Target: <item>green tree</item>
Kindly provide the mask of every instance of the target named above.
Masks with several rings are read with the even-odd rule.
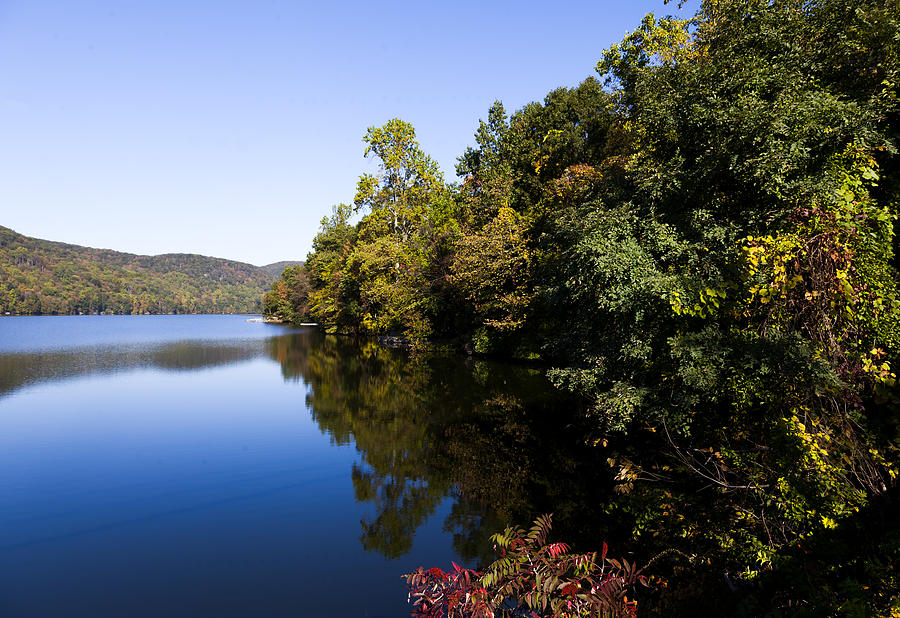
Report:
[[[299,264],[285,267],[280,277],[263,297],[263,312],[265,316],[277,317],[288,322],[297,323],[308,321],[310,314],[309,302],[310,286],[309,275],[304,265]]]
[[[449,195],[437,164],[419,148],[412,125],[394,118],[382,127],[370,127],[364,139],[367,145],[364,155],[377,157],[380,167],[379,176],[364,174],[359,180],[355,202],[356,210],[369,210],[360,223],[358,240],[348,260],[347,269],[359,283],[361,323],[365,330],[379,332],[402,328],[415,339],[421,341],[432,332],[432,315],[435,305],[434,288],[442,283],[432,277],[431,261],[445,234],[450,205]]]
[[[485,225],[496,215],[500,208],[510,208],[515,177],[510,154],[510,136],[509,121],[504,107],[501,102],[495,101],[488,111],[488,121],[479,121],[479,126],[475,134],[476,148],[470,147],[459,157],[456,169],[457,176],[464,179],[458,193],[463,206],[461,215],[466,221],[468,227],[475,229]]]
[[[310,276],[309,308],[314,318],[330,332],[338,331],[345,332],[359,330],[358,301],[359,292],[357,282],[347,276],[345,270],[347,259],[352,250],[357,234],[356,228],[348,223],[353,208],[343,203],[333,207],[332,216],[323,218],[319,232],[313,241],[313,252],[307,257],[306,266]]]
[[[518,330],[524,322],[532,297],[528,292],[530,256],[525,240],[523,223],[515,211],[502,206],[497,212],[496,217],[475,233],[461,236],[456,247],[456,258],[452,265],[454,283],[459,286],[468,301],[472,303],[476,315],[482,321],[482,325],[502,332]]]
[[[430,219],[435,217],[443,203],[445,188],[442,175],[436,162],[423,152],[415,138],[414,127],[399,119],[392,119],[382,127],[370,127],[363,140],[366,144],[365,156],[374,156],[379,162],[379,175],[364,174],[360,177],[354,202],[358,210],[369,209],[366,227],[376,234],[388,232],[398,247],[409,240],[411,235]],[[394,269],[399,273],[400,265],[395,263]]]

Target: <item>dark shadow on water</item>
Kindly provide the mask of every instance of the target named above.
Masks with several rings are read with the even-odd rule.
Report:
[[[446,498],[452,498],[451,510],[443,524],[460,556],[472,564],[493,558],[489,536],[508,525],[528,523],[541,512],[555,511],[557,536],[589,547],[599,538],[596,525],[588,521],[610,486],[608,466],[598,465],[598,453],[584,445],[583,436],[569,422],[576,404],[563,398],[538,369],[444,354],[411,355],[407,352],[383,348],[374,342],[310,332],[266,341],[268,354],[280,363],[284,379],[301,381],[309,387],[306,403],[320,430],[338,444],[355,444],[363,463],[353,466],[352,479],[356,500],[371,505],[372,513],[361,521],[360,540],[364,548],[394,559],[409,553],[417,530]]]

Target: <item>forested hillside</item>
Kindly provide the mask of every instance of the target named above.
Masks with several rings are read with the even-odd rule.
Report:
[[[258,313],[262,307],[262,295],[280,272],[233,261],[190,254],[169,254],[154,256],[143,256],[42,240],[25,236],[0,226],[0,314],[83,314],[102,313],[127,314],[160,313]]]
[[[543,360],[557,386],[580,396],[584,406],[563,418],[583,424],[585,441],[610,450],[608,475],[617,488],[596,515],[628,527],[644,559],[665,552],[653,567],[674,580],[654,601],[661,615],[767,614],[887,615],[898,607],[900,540],[897,517],[900,429],[896,369],[900,344],[897,257],[900,13],[894,0],[705,0],[693,20],[648,17],[620,43],[598,54],[597,74],[574,88],[561,88],[511,114],[495,102],[457,166],[460,183],[448,185],[407,122],[397,119],[367,131],[365,154],[380,163],[379,173],[360,176],[353,204],[337,206],[323,223],[302,273],[292,268],[273,290],[272,311],[315,320],[334,332],[404,333],[416,348],[442,338],[474,352]]]

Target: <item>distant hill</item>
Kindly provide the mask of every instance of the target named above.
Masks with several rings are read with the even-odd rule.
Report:
[[[30,238],[0,225],[0,314],[52,314],[105,313],[128,314],[159,313],[257,313],[261,311],[263,294],[279,275],[270,273],[274,264],[263,268],[240,262],[191,254],[171,254],[144,256]]]
[[[273,281],[281,276],[282,271],[288,266],[303,264],[303,261],[282,261],[270,264],[259,267],[270,275]]]

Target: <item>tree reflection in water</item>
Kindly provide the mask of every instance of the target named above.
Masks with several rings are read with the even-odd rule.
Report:
[[[263,354],[263,340],[248,339],[244,340],[227,340],[211,342],[191,340],[150,345],[142,344],[90,346],[69,349],[6,353],[0,353],[0,398],[23,387],[38,383],[55,381],[91,375],[101,375],[133,369],[150,368],[168,371],[188,371],[203,368],[220,366],[250,360]]]
[[[437,354],[414,356],[373,343],[309,332],[269,340],[269,355],[280,362],[285,379],[302,380],[309,388],[306,402],[319,428],[338,444],[354,443],[363,460],[351,470],[356,500],[373,505],[375,516],[362,520],[362,546],[392,559],[408,553],[416,531],[449,495],[454,502],[443,526],[453,534],[455,548],[466,561],[477,561],[492,557],[489,535],[511,524],[530,520],[541,512],[555,510],[556,529],[568,539],[590,543],[597,538],[596,523],[587,526],[585,504],[594,504],[610,485],[602,466],[595,466],[596,453],[581,446],[583,441],[565,418],[572,406],[550,387],[538,369]]]

